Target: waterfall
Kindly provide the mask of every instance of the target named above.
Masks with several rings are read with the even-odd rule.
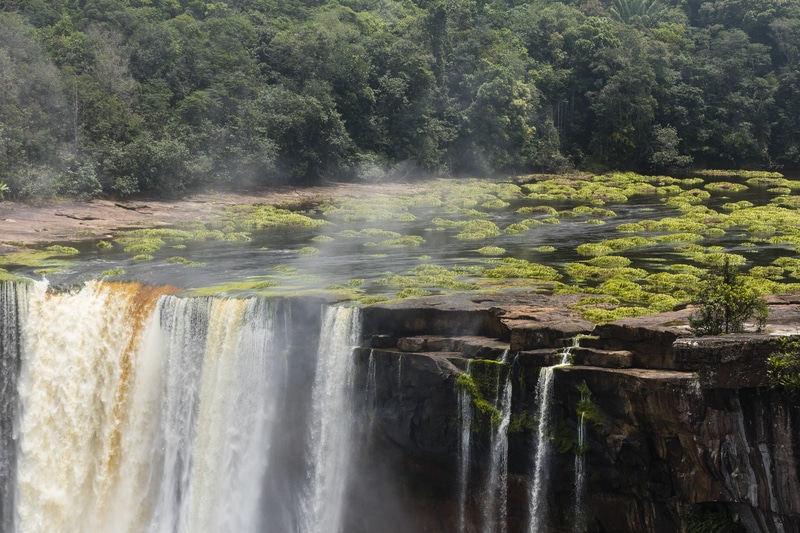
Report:
[[[586,490],[586,450],[587,446],[586,435],[586,415],[585,410],[581,410],[578,423],[578,440],[574,466],[575,473],[574,488],[574,520],[573,531],[576,533],[583,533],[586,529],[584,502]],[[581,403],[586,403],[591,398],[587,388],[581,391]]]
[[[502,370],[498,369],[496,388],[497,392],[495,407],[502,416],[499,422],[494,428],[491,436],[489,469],[486,480],[484,494],[485,507],[483,529],[487,533],[504,533],[507,528],[508,460],[508,437],[507,432],[511,416],[512,381],[510,371],[505,373],[505,379],[501,382]],[[505,366],[508,362],[509,350],[505,350],[500,362]]]
[[[24,342],[22,324],[27,313],[27,302],[28,284],[3,281],[0,285],[0,531],[9,532],[14,530],[14,515],[16,476],[16,454],[18,419],[17,380],[19,375],[21,351]]]
[[[467,521],[466,512],[468,504],[468,493],[470,474],[470,455],[472,424],[472,399],[469,392],[466,387],[458,387],[458,401],[460,420],[459,477],[459,532],[466,532]],[[470,371],[471,361],[467,361],[467,368],[465,372],[469,375]]]
[[[269,531],[311,533],[344,531],[344,514],[356,422],[353,348],[360,343],[360,314],[357,308],[333,307],[322,310],[320,340],[291,338],[289,302],[264,299],[184,298],[171,295],[172,289],[92,281],[79,290],[54,294],[45,284],[0,283],[0,438],[0,527],[4,532],[31,533],[49,532],[192,533]],[[295,340],[303,350],[311,348],[309,363],[289,364],[289,350]],[[374,360],[368,381],[374,391]]]
[[[303,505],[305,525],[304,530],[309,533],[326,532],[336,533],[342,530],[344,505],[347,489],[352,447],[350,440],[355,425],[354,408],[355,385],[354,378],[356,369],[353,351],[360,341],[360,313],[356,307],[332,307],[326,309],[323,315],[317,366],[312,392],[312,407],[309,443],[310,447],[309,484]]]
[[[575,337],[571,345],[564,348],[561,353],[561,359],[558,364],[542,368],[539,375],[536,394],[538,406],[537,414],[536,441],[535,455],[533,463],[534,473],[530,487],[530,518],[529,529],[530,533],[541,533],[546,530],[548,522],[548,511],[546,503],[546,490],[548,486],[550,471],[550,461],[552,453],[551,433],[552,425],[552,417],[551,408],[553,393],[554,369],[560,366],[570,365],[571,349],[577,345],[580,337]]]

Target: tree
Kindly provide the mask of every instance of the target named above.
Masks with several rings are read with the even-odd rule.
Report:
[[[724,333],[736,333],[744,331],[744,325],[747,320],[754,319],[758,330],[762,329],[766,322],[768,312],[765,300],[753,289],[744,285],[735,266],[726,258],[709,276],[704,283],[700,293],[698,302],[700,306],[698,310],[690,319],[690,327],[696,335],[718,335]]]

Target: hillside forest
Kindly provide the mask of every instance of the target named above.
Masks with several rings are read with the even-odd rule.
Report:
[[[210,3],[199,0],[2,0],[0,10],[0,191],[15,199],[147,195],[175,196],[204,187],[242,189],[279,184],[307,184],[329,179],[374,180],[435,175],[488,175],[613,169],[663,173],[689,168],[741,168],[791,170],[800,168],[800,0],[327,0],[232,0]]]

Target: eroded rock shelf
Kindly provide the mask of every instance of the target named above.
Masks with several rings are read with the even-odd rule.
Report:
[[[360,350],[363,369],[372,358],[375,399],[374,425],[388,448],[399,453],[418,484],[422,476],[433,492],[418,502],[419,530],[443,531],[444,516],[455,513],[455,482],[459,444],[456,382],[470,361],[498,361],[510,353],[507,366],[513,385],[509,447],[508,531],[525,531],[529,520],[526,487],[531,468],[532,426],[536,403],[536,385],[540,368],[558,363],[560,351],[579,335],[583,336],[572,350],[572,365],[555,369],[556,458],[548,498],[550,504],[549,531],[575,531],[570,503],[574,498],[573,475],[581,391],[589,390],[591,415],[585,452],[587,474],[585,531],[634,531],[673,532],[685,530],[697,514],[720,516],[742,531],[800,532],[800,408],[795,398],[767,386],[766,362],[777,336],[791,335],[800,324],[795,296],[772,297],[767,332],[703,338],[693,336],[687,326],[691,309],[594,326],[569,309],[573,296],[457,296],[397,302],[363,309],[365,347]],[[487,433],[477,426],[472,464],[479,470],[486,467]]]

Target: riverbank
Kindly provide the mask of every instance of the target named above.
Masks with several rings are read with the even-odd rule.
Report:
[[[336,197],[366,197],[389,196],[414,191],[415,185],[396,183],[367,184],[359,183],[331,183],[326,185],[301,188],[295,187],[276,187],[258,191],[240,193],[224,192],[206,192],[175,200],[138,200],[120,201],[96,199],[81,202],[69,200],[30,204],[8,201],[0,201],[0,254],[14,251],[17,247],[50,242],[71,241],[107,236],[115,231],[133,228],[171,226],[187,220],[200,220],[209,221],[221,216],[225,209],[238,205],[265,204],[270,205],[316,203]]]

